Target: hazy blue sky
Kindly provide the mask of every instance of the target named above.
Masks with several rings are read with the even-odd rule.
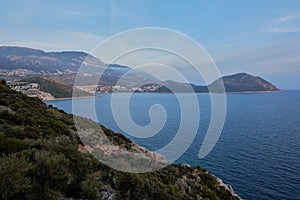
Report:
[[[119,1],[113,0],[109,1],[99,0],[53,0],[49,1],[39,0],[1,0],[0,17],[1,34],[0,45],[14,45],[38,48],[49,51],[74,50],[79,50],[90,52],[99,42],[112,35],[129,29],[153,26],[173,29],[184,33],[196,40],[208,51],[224,75],[239,72],[246,72],[262,76],[282,88],[300,88],[300,0],[280,0],[217,0],[211,1],[207,0],[183,1],[135,0]],[[130,61],[121,64],[131,65]]]

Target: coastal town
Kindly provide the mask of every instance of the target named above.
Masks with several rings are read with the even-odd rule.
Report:
[[[84,86],[77,86],[75,87],[86,92],[93,93],[105,93],[120,92],[118,93],[127,92],[135,92],[140,93],[153,92],[163,86],[160,84],[145,84],[147,85],[139,86],[132,86],[114,85],[102,85]]]
[[[30,97],[35,97],[39,98],[44,101],[47,100],[54,100],[55,98],[49,93],[44,92],[40,90],[40,85],[37,83],[33,83],[22,81],[7,81],[6,84],[12,89],[18,92],[21,92],[26,95]]]
[[[100,85],[78,86],[74,86],[74,88],[79,89],[79,90],[87,93],[88,94],[94,95],[97,93],[110,93],[114,92],[123,93],[130,92],[141,93],[152,92],[161,87],[163,85],[157,84],[148,84],[139,87],[137,86],[132,86],[112,85],[106,86],[108,85]],[[21,92],[26,95],[31,97],[35,97],[39,98],[44,101],[50,100],[54,100],[56,99],[51,93],[46,91],[42,91],[39,83],[30,82],[24,81],[6,81],[7,86],[8,86],[12,89],[18,92]]]

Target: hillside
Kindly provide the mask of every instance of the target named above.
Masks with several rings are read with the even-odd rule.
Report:
[[[103,69],[105,65],[102,61],[86,53],[82,52],[75,52],[71,51],[67,52],[45,52],[41,50],[34,49],[21,47],[0,46],[0,69],[12,70],[16,70],[21,69],[32,71],[32,73],[45,74],[43,75],[50,74],[75,73],[79,69],[82,64],[85,66],[94,66]]]
[[[46,52],[41,50],[22,47],[0,46],[0,79],[11,80],[18,80],[30,77],[43,76],[49,76],[54,79],[72,86],[74,85],[75,75],[78,75],[80,81],[79,81],[77,85],[94,85],[98,83],[101,85],[110,85],[115,84],[119,81],[120,77],[125,76],[120,84],[127,85],[133,85],[150,81],[151,82],[156,82],[157,80],[153,77],[140,71],[131,69],[129,67],[116,64],[105,64],[98,58],[84,52],[69,51],[57,52]]]
[[[246,73],[239,73],[237,74],[232,75],[228,76],[225,76],[213,82],[209,87],[212,91],[219,92],[218,88],[222,81],[223,81],[226,92],[249,92],[270,91],[280,91],[276,86],[260,77],[250,75]]]
[[[207,93],[209,92],[214,93],[218,93],[223,92],[222,87],[222,83],[224,84],[224,88],[226,92],[272,92],[281,91],[275,85],[267,81],[260,77],[255,76],[245,73],[238,73],[236,74],[222,77],[207,86],[196,85],[192,84],[189,85],[185,83],[181,83],[173,81],[167,81],[163,82],[162,86],[151,92],[158,93],[170,93],[171,89],[175,92],[179,93],[186,92],[191,92],[191,87],[195,93]]]
[[[156,93],[168,93],[172,92],[177,93],[187,93],[191,92],[202,93],[207,93],[208,91],[208,90],[207,86],[199,86],[192,84],[182,83],[174,81],[172,81],[168,80],[163,82],[161,87],[158,88],[151,92]]]
[[[74,127],[73,116],[55,108],[46,105],[40,100],[36,98],[31,98],[12,90],[5,85],[5,81],[1,81],[0,88],[0,185],[0,199],[100,199],[198,199],[239,199],[231,194],[227,186],[222,183],[204,169],[200,167],[192,167],[185,165],[171,165],[155,172],[138,174],[134,174],[117,171],[100,163],[92,156],[88,152],[96,148],[101,149],[97,143],[88,148],[81,143],[76,131],[87,131],[86,127],[93,127],[99,137],[106,138],[100,141],[105,143],[106,149],[119,149],[118,153],[126,154],[126,158],[131,155],[139,155],[143,159],[148,159],[150,164],[166,164],[163,158],[135,144],[120,134],[114,132],[102,126],[103,132],[99,132],[100,125],[87,119],[77,117],[76,119],[81,121],[79,127]],[[108,156],[116,156],[115,152],[111,152]],[[125,166],[125,163],[118,163]],[[106,153],[101,155],[105,157]],[[97,134],[89,132],[89,134]]]
[[[24,79],[21,81],[24,81],[32,83],[38,83],[40,87],[40,90],[44,92],[49,93],[56,98],[71,98],[73,95],[73,91],[74,93],[74,97],[82,97],[89,96],[93,95],[89,93],[76,88],[72,88],[72,87],[62,83],[43,77],[33,77],[31,78]]]

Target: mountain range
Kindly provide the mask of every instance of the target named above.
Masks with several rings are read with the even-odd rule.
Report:
[[[53,79],[59,79],[60,82],[65,82],[64,80],[70,80],[72,81],[66,84],[73,85],[75,74],[81,77],[79,78],[83,85],[95,84],[100,76],[99,84],[104,85],[115,85],[121,77],[126,73],[126,78],[122,79],[122,84],[127,85],[132,85],[145,82],[155,82],[158,80],[143,72],[129,68],[129,67],[116,64],[112,64],[110,65],[106,64],[99,59],[91,55],[84,52],[69,51],[59,52],[47,52],[40,50],[23,47],[0,46],[0,78],[8,80],[15,80],[37,76],[49,76]],[[84,69],[78,73],[79,69]]]
[[[72,87],[77,76],[76,85],[81,85],[86,86],[98,84],[99,87],[104,86],[111,86],[120,85],[125,87],[124,91],[132,91],[134,87],[143,83],[147,83],[147,88],[143,84],[136,92],[143,92],[169,93],[171,87],[173,92],[190,92],[190,86],[194,91],[199,93],[216,92],[216,93],[223,92],[220,87],[224,82],[225,92],[246,92],[269,91],[280,91],[276,86],[260,77],[255,76],[245,73],[240,73],[223,77],[206,86],[197,85],[186,83],[182,83],[170,80],[166,81],[161,81],[146,73],[141,71],[132,69],[129,67],[116,64],[106,64],[99,59],[91,55],[84,52],[69,51],[61,52],[50,52],[22,47],[18,47],[0,46],[0,78],[7,80],[18,80],[30,77],[43,76],[55,81],[63,83]],[[81,71],[78,72],[79,69],[85,69]],[[97,79],[101,76],[100,80]]]

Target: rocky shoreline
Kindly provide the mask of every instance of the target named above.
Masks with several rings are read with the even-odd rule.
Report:
[[[219,185],[222,186],[234,196],[240,199],[241,200],[243,199],[237,194],[235,192],[233,188],[230,184],[225,184],[222,179],[215,177],[216,178]]]

